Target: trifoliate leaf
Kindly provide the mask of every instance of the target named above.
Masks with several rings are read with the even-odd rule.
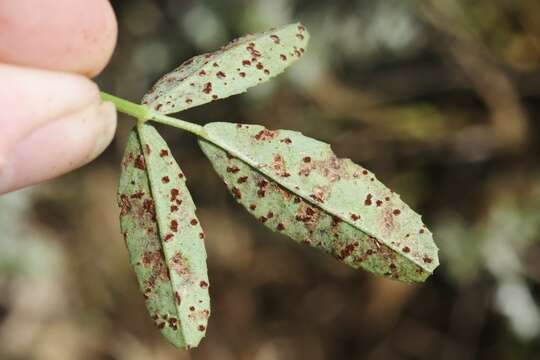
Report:
[[[238,94],[281,73],[286,68],[303,55],[309,39],[309,35],[302,24],[297,23],[285,26],[262,33],[248,35],[234,40],[216,52],[199,55],[188,60],[171,72],[163,76],[143,98],[141,103],[149,106],[156,111],[165,114],[173,113],[216,100]]]
[[[206,254],[203,241],[204,235],[195,213],[195,206],[185,184],[185,178],[165,142],[153,127],[146,125],[141,125],[130,133],[122,164],[122,170],[118,192],[118,200],[121,211],[120,217],[121,229],[129,252],[131,264],[136,274],[140,289],[143,292],[150,315],[165,337],[177,347],[195,347],[204,336],[210,311],[210,306],[208,290],[209,284],[206,265]]]
[[[343,262],[355,268],[361,267],[376,274],[407,282],[424,281],[438,265],[437,248],[432,239],[432,235],[422,222],[420,217],[403,202],[398,195],[379,182],[372,173],[347,159],[340,159],[333,153],[329,145],[288,130],[269,130],[261,126],[224,123],[209,123],[204,128],[208,136],[199,140],[200,146],[228,187],[233,196],[254,216],[271,229],[287,235],[296,241],[324,250]]]

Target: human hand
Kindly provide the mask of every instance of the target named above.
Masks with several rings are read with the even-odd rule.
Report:
[[[98,74],[105,66],[109,60],[116,42],[117,30],[116,20],[111,6],[107,0],[0,0],[0,194],[11,191],[55,177],[81,166],[97,157],[111,141],[116,127],[116,112],[113,104],[100,101],[98,87],[89,78]]]

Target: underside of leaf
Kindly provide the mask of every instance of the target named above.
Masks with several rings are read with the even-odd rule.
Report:
[[[280,73],[303,55],[310,36],[302,24],[296,23],[262,33],[249,35],[234,40],[216,52],[199,55],[188,60],[171,72],[163,76],[142,99],[142,103],[163,114],[169,114],[244,92],[249,88],[266,81]]]
[[[195,207],[185,184],[185,178],[166,144],[154,128],[148,125],[142,125],[131,132],[123,159],[118,195],[118,200],[121,211],[120,217],[121,229],[129,252],[131,265],[135,271],[140,289],[144,294],[146,305],[150,315],[165,337],[177,347],[195,347],[204,336],[210,311],[208,289],[209,285],[206,266],[206,255],[203,242],[204,234],[195,213]]]
[[[437,249],[429,231],[422,222],[420,217],[403,202],[398,195],[379,182],[372,173],[347,159],[338,159],[329,145],[288,130],[269,130],[261,126],[224,123],[212,123],[204,126],[208,135],[207,140],[199,140],[200,146],[237,201],[269,228],[287,235],[297,241],[324,250],[343,262],[355,268],[361,267],[376,274],[407,282],[423,282],[438,265]]]

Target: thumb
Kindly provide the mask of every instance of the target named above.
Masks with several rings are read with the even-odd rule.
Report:
[[[112,103],[104,103],[100,100],[98,88],[92,81],[78,75],[52,71],[30,69],[0,64],[0,82],[6,85],[0,88],[0,106],[3,110],[0,114],[0,194],[53,178],[83,165],[92,160],[102,152],[110,142],[114,134],[116,126],[116,113]]]

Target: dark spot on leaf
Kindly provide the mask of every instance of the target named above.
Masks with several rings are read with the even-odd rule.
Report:
[[[164,149],[163,148],[160,152],[160,157],[164,157],[169,155],[169,154],[168,150]]]
[[[244,60],[243,62],[242,60],[242,64],[245,66],[250,66],[251,64],[252,63],[248,60]]]
[[[408,246],[404,246],[406,247],[403,247],[402,251],[405,253],[409,253],[410,252],[410,248]]]
[[[210,94],[210,93],[212,90],[212,84],[213,83],[210,82],[206,83],[203,89],[203,92],[206,94]]]
[[[238,187],[233,187],[231,190],[236,199],[241,199],[242,196],[240,191]]]
[[[239,184],[244,183],[247,181],[248,177],[247,176],[243,176],[237,179],[239,180],[237,181]]]
[[[196,219],[192,219],[190,222],[191,225],[194,226],[198,224],[198,220]]]
[[[206,281],[202,280],[200,282],[200,287],[204,289],[208,288],[208,283]]]
[[[131,199],[141,199],[144,195],[145,193],[141,191],[139,191],[135,193],[130,196]]]
[[[430,264],[428,263],[432,263],[432,259],[426,256],[426,257],[423,258],[423,260],[424,262]]]
[[[275,44],[279,44],[280,43],[280,39],[279,36],[278,36],[274,34],[272,35],[270,35],[270,37],[273,41]]]
[[[206,74],[205,70],[201,70],[199,73],[199,76],[205,76]]]
[[[255,210],[257,206],[255,205],[257,204],[250,204],[249,208],[252,210]]]
[[[366,206],[370,206],[372,203],[372,194],[368,194],[364,202],[364,203]]]
[[[127,196],[128,195],[122,194],[120,197],[119,206],[121,209],[121,215],[124,216],[129,213],[129,212],[131,208],[131,204]]]
[[[398,215],[402,212],[398,209],[394,209],[392,213],[397,216]]]
[[[169,183],[170,180],[168,176],[165,176],[161,178],[163,184],[168,183]]]
[[[246,75],[246,73],[244,72],[240,72],[239,75],[240,77],[244,78]]]
[[[240,169],[236,166],[230,166],[232,167],[227,167],[226,170],[228,173],[232,173],[234,174],[240,171]]]
[[[351,219],[354,221],[356,221],[360,219],[360,216],[356,214],[351,214]]]
[[[204,239],[205,235],[203,232],[200,232],[199,234],[199,238],[202,239]]]
[[[199,331],[203,332],[205,330],[205,326],[203,325],[199,325],[198,328]]]
[[[280,54],[280,58],[282,61],[286,61],[287,59],[286,55],[284,54]]]
[[[381,206],[383,202],[381,200],[377,200],[376,202],[376,206],[379,207]]]
[[[277,230],[279,231],[283,231],[285,228],[285,226],[281,223],[280,222],[277,226]]]
[[[178,231],[178,222],[176,220],[172,220],[170,223],[170,227],[171,231],[176,232]]]
[[[159,111],[159,109],[163,106],[161,105],[163,104],[159,103],[155,105],[154,109],[157,111]]]
[[[142,154],[138,156],[135,162],[135,167],[142,170],[145,170],[145,162],[144,157]]]
[[[170,233],[168,234],[164,237],[164,241],[168,241],[173,238],[174,235]]]
[[[225,73],[221,71],[218,71],[216,74],[216,76],[220,79],[222,79],[226,77]]]
[[[174,212],[178,211],[179,208],[177,207],[179,206],[173,205],[170,207],[170,212]]]
[[[311,157],[307,156],[303,158],[303,162],[308,163],[312,162],[311,161]]]

